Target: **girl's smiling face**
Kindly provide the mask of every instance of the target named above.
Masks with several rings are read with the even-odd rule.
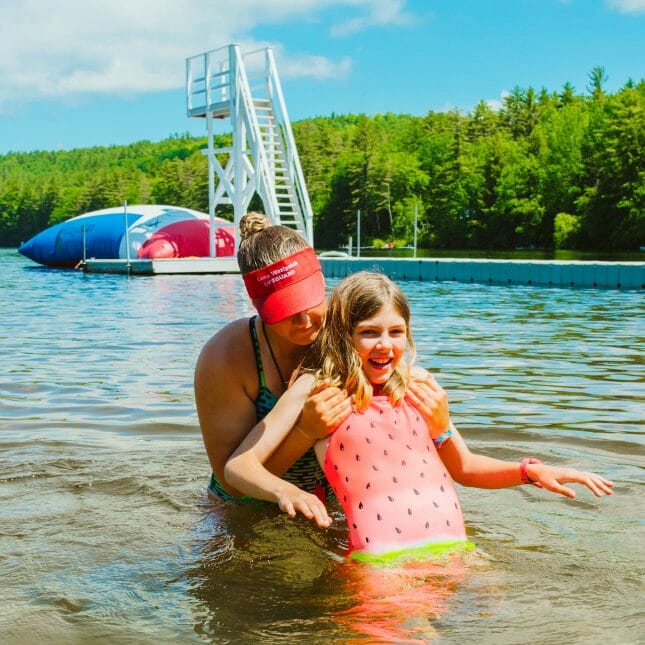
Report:
[[[359,355],[363,369],[369,381],[375,385],[381,385],[386,383],[398,365],[405,352],[407,344],[407,327],[404,319],[392,305],[386,305],[380,309],[371,317],[357,323],[352,333],[352,342]]]

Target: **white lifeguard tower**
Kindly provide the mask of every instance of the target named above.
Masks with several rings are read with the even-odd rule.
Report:
[[[246,211],[255,192],[259,195],[264,205],[265,212],[272,222],[293,227],[313,246],[313,215],[271,47],[242,53],[238,45],[233,44],[188,58],[186,64],[187,113],[189,117],[205,118],[209,146],[203,152],[208,156],[209,178],[209,211],[211,222],[211,257],[215,256],[214,220],[218,204],[233,204],[237,250],[239,220]],[[213,119],[231,119],[232,147],[215,149]]]

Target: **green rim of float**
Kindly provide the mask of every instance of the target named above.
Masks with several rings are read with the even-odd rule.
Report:
[[[392,551],[381,554],[375,554],[358,551],[353,552],[349,554],[349,558],[363,563],[382,564],[388,564],[405,560],[423,560],[467,552],[473,550],[476,545],[472,542],[467,540],[465,541],[452,541],[436,542],[416,547]]]

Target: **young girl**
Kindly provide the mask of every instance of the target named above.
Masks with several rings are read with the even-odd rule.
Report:
[[[450,419],[446,394],[425,370],[413,367],[414,345],[410,330],[410,307],[402,291],[384,275],[360,271],[342,280],[331,295],[325,326],[301,364],[300,375],[267,417],[255,428],[225,466],[227,480],[238,489],[256,497],[277,502],[282,510],[293,516],[299,511],[323,528],[332,523],[321,500],[270,474],[261,465],[293,426],[298,430],[297,420],[307,395],[318,379],[330,379],[353,396],[355,411],[329,436],[314,446],[327,478],[344,509],[349,528],[351,556],[361,560],[422,547],[436,552],[467,544],[462,514],[453,482],[485,488],[501,488],[527,483],[573,498],[576,492],[562,485],[570,481],[585,485],[596,495],[611,494],[613,483],[595,474],[545,465],[532,457],[515,464],[471,453]]]

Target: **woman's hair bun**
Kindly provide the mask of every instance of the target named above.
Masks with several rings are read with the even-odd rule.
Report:
[[[239,225],[240,239],[242,241],[273,225],[269,219],[265,214],[258,212],[250,212],[241,217]]]

